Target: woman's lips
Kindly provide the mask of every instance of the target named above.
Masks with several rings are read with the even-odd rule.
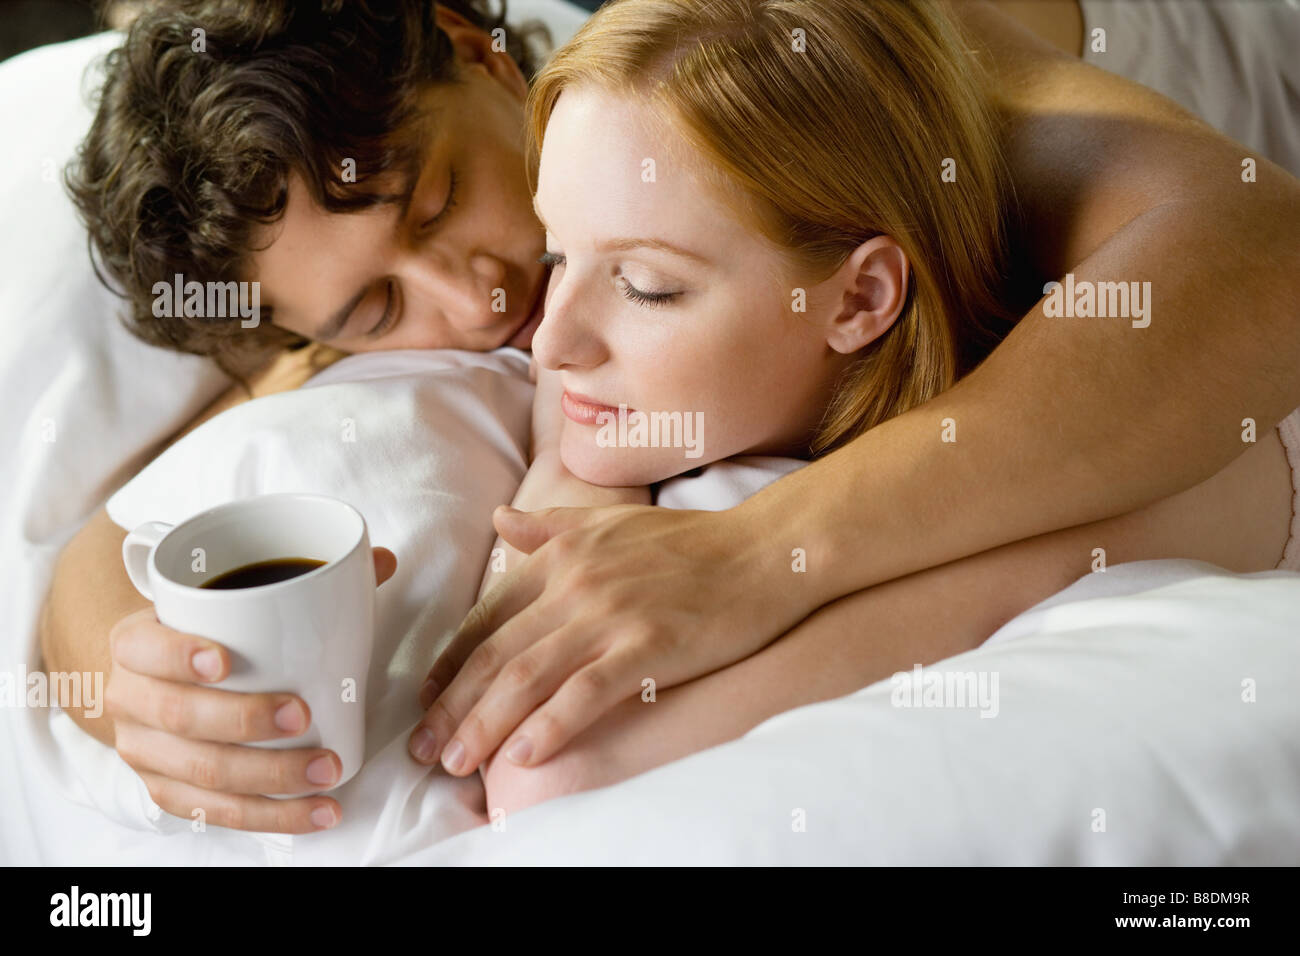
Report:
[[[566,417],[579,424],[590,425],[603,424],[597,420],[602,413],[618,416],[620,409],[599,403],[585,396],[573,394],[566,390],[561,395],[561,407]],[[628,409],[626,414],[630,414],[632,410]]]

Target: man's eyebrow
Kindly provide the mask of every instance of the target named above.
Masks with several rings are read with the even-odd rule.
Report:
[[[385,194],[374,197],[378,205],[397,205],[399,210],[398,222],[404,222],[407,218],[414,195],[419,177],[419,172],[406,174],[404,178],[404,184],[399,192],[391,194]]]
[[[431,119],[420,125],[414,139],[414,154],[416,158],[411,167],[403,171],[403,185],[398,193],[384,196],[379,199],[380,204],[390,204],[399,206],[399,222],[404,222],[408,216],[416,188],[425,166],[425,160],[433,149],[439,128]]]
[[[319,341],[327,341],[337,336],[354,310],[369,291],[368,287],[362,289],[328,319],[314,334],[314,338]]]

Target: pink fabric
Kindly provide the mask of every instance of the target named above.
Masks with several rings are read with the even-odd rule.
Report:
[[[1281,421],[1277,427],[1290,465],[1293,491],[1290,533],[1281,561],[1277,565],[1278,569],[1290,570],[1300,572],[1300,407]]]

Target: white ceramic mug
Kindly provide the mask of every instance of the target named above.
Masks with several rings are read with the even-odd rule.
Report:
[[[198,514],[176,526],[149,521],[127,535],[122,547],[125,569],[136,588],[154,603],[159,621],[171,628],[211,639],[230,650],[231,668],[228,678],[211,686],[239,692],[284,692],[299,695],[310,708],[310,725],[302,735],[249,744],[274,749],[322,747],[335,751],[343,765],[338,787],[358,772],[364,759],[365,695],[374,635],[374,600],[376,584],[372,554],[364,519],[352,506],[327,496],[290,493],[265,495],[235,501]],[[278,583],[238,589],[208,589],[201,586],[229,571],[254,563],[285,558],[312,559],[326,564]]]

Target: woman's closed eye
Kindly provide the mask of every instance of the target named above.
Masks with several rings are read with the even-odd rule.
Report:
[[[648,307],[655,307],[663,305],[681,295],[681,291],[662,291],[641,289],[633,285],[624,276],[618,276],[618,282],[621,294],[629,300]],[[562,268],[566,263],[566,256],[561,253],[554,253],[547,251],[537,260],[542,264],[552,269]]]
[[[623,295],[630,300],[649,307],[657,307],[666,304],[681,294],[680,292],[670,291],[656,291],[642,290],[635,287],[624,277],[619,277],[619,282]]]

